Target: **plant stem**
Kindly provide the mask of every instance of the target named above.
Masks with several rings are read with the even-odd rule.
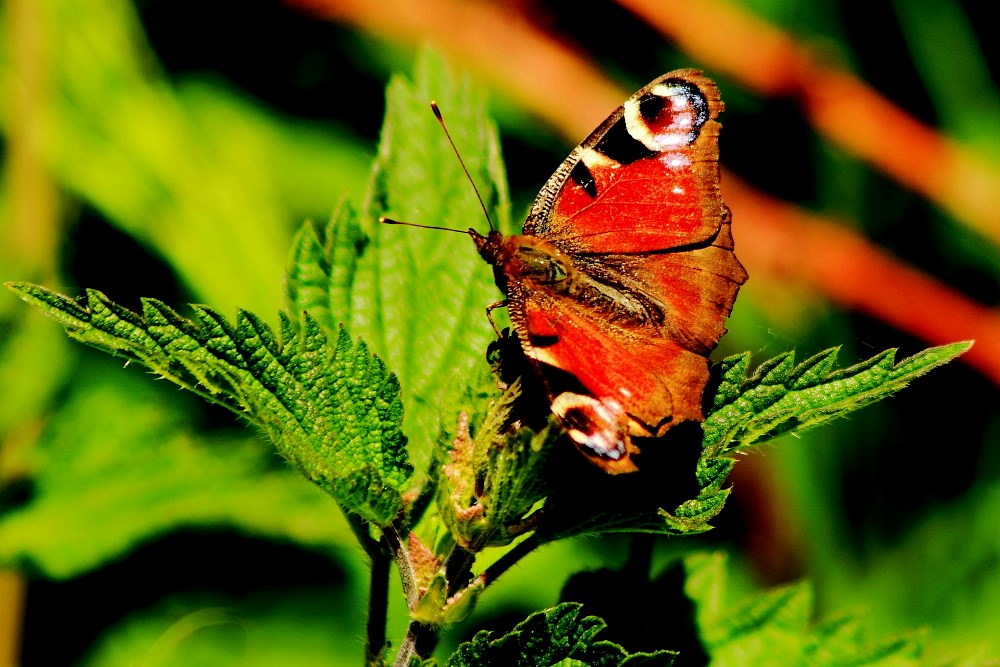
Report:
[[[411,657],[429,658],[437,643],[440,630],[439,626],[430,625],[415,621],[410,622],[393,667],[408,667]]]
[[[382,543],[372,537],[368,523],[358,515],[352,512],[344,511],[350,528],[367,555],[374,560],[377,556],[377,553],[383,549]]]
[[[46,111],[54,94],[53,87],[52,38],[46,31],[52,29],[45,22],[51,20],[45,10],[34,0],[17,0],[6,3],[7,18],[1,38],[6,42],[12,81],[17,82],[4,91],[8,130],[6,134],[6,162],[4,190],[7,200],[4,259],[14,265],[9,267],[18,273],[33,275],[32,279],[44,282],[56,280],[59,252],[59,196],[41,149],[51,137],[46,131]]]
[[[394,663],[394,667],[407,667],[412,657],[428,658],[433,651],[438,641],[440,630],[439,626],[412,621],[409,626]],[[487,586],[524,557],[542,544],[535,532],[515,546],[485,570],[482,576]],[[449,556],[445,565],[445,569],[457,573],[466,573],[470,570],[474,555],[464,549],[456,548]]]
[[[391,556],[383,550],[376,550],[372,556],[368,608],[365,659],[365,664],[369,667],[377,667],[382,665],[382,653],[386,644],[386,629],[388,609],[388,596],[390,564],[392,560]]]
[[[412,657],[429,658],[439,640],[440,626],[415,621],[411,621],[394,663],[394,667],[406,667]],[[449,584],[448,595],[454,595],[459,587],[458,582],[463,586],[467,584],[472,565],[475,559],[474,554],[454,544],[443,565]],[[409,587],[414,589],[406,597],[411,610],[419,598],[419,594],[415,589],[415,583],[411,581],[408,587],[407,580],[413,576],[406,558],[406,552],[402,549],[398,535],[389,529],[386,533],[390,546],[397,555],[397,563],[402,575],[404,590]]]
[[[455,544],[444,563],[445,574],[448,582],[448,596],[454,595],[462,588],[468,585],[471,575],[472,566],[475,561],[475,554]]]
[[[537,533],[533,533],[517,544],[492,564],[485,569],[482,575],[485,585],[488,586],[502,574],[513,566],[522,558],[534,550],[542,545]]]
[[[0,253],[0,262],[11,275],[20,274],[41,282],[57,282],[60,241],[60,196],[42,150],[51,140],[49,112],[54,96],[53,42],[48,8],[33,0],[12,0],[4,4],[5,13],[0,40],[5,48],[7,75],[3,92],[5,108],[5,167],[2,185],[6,199],[3,226],[4,247]],[[28,581],[22,573],[7,568],[0,570],[0,665],[15,665],[20,663]],[[20,465],[33,459],[27,450],[35,445],[37,431],[45,421],[33,412],[11,423],[0,446],[5,455],[0,463],[1,486],[30,473]],[[50,382],[49,391],[55,388]]]
[[[0,665],[18,665],[19,661],[21,634],[27,587],[25,579],[20,573],[9,570],[0,570]]]
[[[390,551],[400,577],[407,606],[411,610],[418,600],[420,595],[412,563],[407,549],[403,544],[401,535],[396,525],[392,525],[385,528],[384,539]]]

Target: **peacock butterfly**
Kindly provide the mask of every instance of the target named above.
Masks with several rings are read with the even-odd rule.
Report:
[[[667,73],[632,95],[574,150],[545,184],[531,208],[521,235],[506,236],[494,230],[485,235],[469,230],[481,256],[493,266],[496,283],[505,294],[512,327],[547,388],[553,412],[581,452],[602,469],[614,474],[638,470],[631,457],[639,451],[632,437],[658,437],[683,421],[702,421],[701,398],[709,378],[708,355],[716,347],[746,271],[735,256],[728,208],[720,197],[717,116],[724,108],[715,84],[696,70],[685,69]]]

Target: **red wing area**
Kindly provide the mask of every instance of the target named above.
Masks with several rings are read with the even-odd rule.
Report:
[[[724,324],[746,272],[734,255],[728,215],[712,246],[667,253],[601,256],[599,265],[583,269],[594,279],[606,281],[602,299],[592,300],[585,295],[596,293],[579,291],[572,296],[512,282],[508,295],[509,313],[528,355],[541,365],[539,370],[549,383],[554,408],[560,404],[562,388],[551,384],[546,365],[570,374],[597,403],[587,407],[607,415],[604,431],[623,430],[634,436],[660,436],[679,422],[702,419],[701,400],[709,376],[707,358],[725,331]],[[643,317],[625,311],[620,304],[643,301],[651,306]],[[599,447],[579,436],[573,439],[601,453],[611,448]],[[614,426],[614,413],[628,416],[624,428]],[[579,408],[584,400],[575,394],[571,403]],[[609,307],[607,297],[613,293],[619,300]],[[629,445],[622,441],[620,451]],[[592,436],[585,427],[582,434]],[[597,439],[614,440],[609,436]]]
[[[746,271],[734,254],[731,228],[727,217],[712,245],[700,248],[674,252],[641,255],[601,257],[601,272],[613,283],[617,283],[624,292],[641,294],[657,305],[662,313],[662,328],[656,335],[666,337],[687,350],[707,357],[726,330],[724,324],[731,310],[739,288],[747,279]]]
[[[619,405],[632,420],[629,429],[631,435],[661,435],[670,426],[681,421],[702,419],[701,396],[708,378],[708,367],[706,357],[643,328],[634,328],[611,323],[580,302],[545,292],[536,292],[523,295],[510,294],[510,313],[516,329],[527,337],[525,348],[529,356],[536,361],[572,374],[588,393],[600,401]]]
[[[598,194],[594,198],[571,178],[565,182],[544,225],[537,225],[538,231],[530,232],[526,223],[525,232],[540,235],[574,254],[622,254],[650,252],[705,242],[715,235],[724,209],[719,189],[717,164],[702,162],[691,163],[688,156],[666,154],[660,157],[644,159],[629,165],[604,165],[590,170]],[[684,165],[670,167],[668,160]]]
[[[620,254],[643,253],[703,243],[715,236],[725,210],[719,189],[718,146],[719,125],[715,119],[723,107],[714,83],[689,69],[665,75],[631,97],[569,156],[541,190],[524,225],[524,233],[542,236],[571,254]]]

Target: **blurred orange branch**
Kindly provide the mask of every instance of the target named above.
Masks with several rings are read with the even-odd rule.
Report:
[[[48,78],[48,45],[39,9],[29,0],[7,2],[8,20],[3,28],[11,60],[10,71],[14,73],[7,85],[9,90],[2,91],[7,108],[9,128],[6,134],[6,165],[2,192],[8,202],[0,226],[5,235],[5,260],[19,263],[24,270],[31,271],[33,279],[53,282],[57,269],[59,234],[58,192],[42,156],[48,98],[51,94]]]
[[[457,62],[483,76],[519,103],[559,129],[566,130],[577,140],[591,131],[623,99],[619,87],[612,83],[581,55],[552,37],[539,31],[513,9],[488,2],[467,2],[453,0],[286,0],[287,4],[319,14],[329,19],[354,25],[362,30],[381,37],[413,45],[428,42]],[[565,124],[571,114],[576,126],[567,128]]]
[[[739,252],[752,275],[794,276],[820,289],[840,304],[866,312],[936,344],[976,337],[978,345],[962,358],[1000,385],[1000,316],[882,251],[862,237],[818,216],[810,215],[749,188],[728,173],[724,178],[725,194],[738,219]],[[572,142],[584,136],[629,94],[611,83],[587,59],[507,9],[491,3],[453,0],[426,0],[418,4],[403,0],[286,0],[290,3],[387,38],[414,44],[429,41],[459,62],[481,73],[525,107],[541,116]],[[785,65],[770,73],[765,64],[782,62],[798,47],[773,28],[759,22],[751,24],[756,66],[745,68],[752,86],[769,94],[788,91],[799,77]],[[898,123],[905,131],[897,131],[892,140],[917,145],[918,149],[892,147],[906,156],[904,162],[945,160],[951,145],[883,100],[896,116],[880,111],[863,124],[884,138],[886,122]],[[705,20],[706,10],[676,39],[696,55],[721,43],[742,39],[730,31],[747,26],[733,20],[720,26]],[[882,99],[859,83],[849,86],[842,75],[830,74],[818,91],[840,98],[835,84],[864,92],[865,100]],[[842,129],[841,121],[827,118],[841,113],[858,114],[858,110],[836,112],[830,100],[814,113],[821,122]],[[689,0],[685,2],[656,3],[662,9],[712,5],[710,0]],[[854,128],[865,146],[871,135]],[[907,165],[912,172],[921,172],[923,165]],[[979,171],[979,180],[989,181],[988,173]],[[733,55],[732,44],[723,52]],[[934,163],[935,174],[944,166]],[[856,104],[842,98],[839,104]]]
[[[876,167],[905,186],[929,198],[959,220],[1000,246],[1000,167],[922,124],[844,69],[823,60],[821,56],[730,0],[687,0],[683,2],[663,2],[656,0],[617,0],[621,4],[651,24],[688,53],[714,70],[723,72],[764,96],[784,95],[797,99],[816,130],[833,142]]]
[[[724,197],[734,211],[738,211],[740,225],[734,229],[739,255],[746,265],[780,279],[792,278],[813,285],[841,305],[867,313],[903,331],[909,332],[937,345],[964,339],[975,339],[978,343],[961,358],[1000,386],[1000,313],[975,303],[926,274],[905,264],[848,228],[761,193],[731,174],[725,174],[723,181]]]
[[[57,270],[59,228],[58,193],[42,157],[40,147],[45,138],[43,117],[51,91],[47,77],[50,45],[44,30],[43,10],[32,0],[17,0],[6,3],[6,20],[2,29],[11,71],[15,72],[0,95],[7,104],[6,160],[2,195],[6,205],[0,225],[0,237],[4,238],[5,246],[0,253],[9,270],[13,268],[39,281],[54,281]],[[0,569],[0,665],[17,665],[20,659],[27,590],[27,582],[24,574],[13,569]],[[19,414],[11,401],[16,418],[0,436],[0,485],[7,485],[24,473],[23,464],[27,450],[35,445],[39,423],[35,415]],[[17,376],[7,372],[4,379],[12,379]],[[8,385],[5,390],[13,392],[16,388]]]

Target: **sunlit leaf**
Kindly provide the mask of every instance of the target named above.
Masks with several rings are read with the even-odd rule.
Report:
[[[697,604],[697,622],[702,643],[710,656],[713,667],[722,667],[764,664],[771,665],[813,665],[817,667],[852,665],[876,667],[914,667],[920,663],[921,643],[916,636],[907,636],[871,643],[864,640],[856,618],[845,616],[819,623],[813,623],[814,603],[811,589],[806,583],[783,586],[759,593],[740,604],[728,600],[726,562],[723,554],[700,554],[684,559],[687,576],[685,592]]]
[[[6,511],[0,519],[0,562],[27,565],[53,578],[69,578],[118,558],[140,544],[176,529],[231,527],[251,535],[289,540],[329,551],[350,545],[353,541],[341,515],[325,497],[284,465],[274,465],[274,457],[266,443],[228,431],[205,437],[192,431],[182,403],[165,401],[147,379],[117,368],[88,366],[86,377],[75,384],[28,458],[35,490],[26,504]]]
[[[405,429],[418,454],[426,458],[444,420],[451,425],[456,415],[441,409],[463,389],[474,366],[482,363],[487,344],[495,335],[485,315],[485,307],[500,298],[489,269],[468,237],[455,233],[375,224],[378,216],[463,230],[473,226],[483,230],[487,226],[475,195],[445,137],[430,111],[429,101],[436,100],[496,225],[508,229],[508,199],[495,126],[485,118],[484,99],[465,81],[456,82],[439,59],[427,53],[419,60],[413,82],[396,75],[388,86],[386,116],[362,225],[370,239],[358,262],[351,294],[350,331],[370,344],[398,374],[407,410]]]
[[[187,81],[177,85],[160,69],[132,3],[122,0],[82,0],[70,3],[42,0],[37,5],[39,61],[48,64],[51,90],[40,115],[37,148],[57,182],[139,242],[163,257],[193,294],[221,308],[241,307],[271,313],[279,306],[282,265],[293,225],[305,215],[328,215],[341,196],[360,195],[371,152],[359,140],[330,126],[284,117],[216,81]],[[14,72],[5,71],[0,58],[0,76],[6,86],[17,80]]]
[[[710,413],[703,424],[706,449],[714,453],[742,449],[785,433],[804,430],[837,418],[894,394],[918,377],[956,358],[971,347],[970,342],[959,342],[925,350],[894,364],[895,350],[890,350],[848,368],[833,370],[837,349],[827,350],[795,365],[793,353],[786,353],[763,363],[747,378],[749,354],[727,359],[722,364],[722,379]]]
[[[308,317],[299,331],[284,317],[280,340],[254,315],[240,311],[234,326],[208,307],[194,306],[195,321],[187,320],[157,300],[144,300],[143,317],[127,310],[93,290],[79,302],[30,284],[10,285],[18,295],[61,323],[72,337],[109,352],[138,361],[168,379],[261,425],[278,449],[302,474],[335,497],[346,509],[382,526],[392,520],[402,507],[401,492],[411,472],[399,426],[403,415],[397,380],[362,343],[354,344],[344,330],[330,344],[320,327]]]
[[[320,226],[308,222],[301,226],[293,242],[286,283],[286,301],[290,317],[299,321],[307,311],[328,333],[334,331],[337,325],[351,320],[351,292],[359,259],[369,239],[361,230],[357,216],[350,204],[344,201],[326,225]]]

